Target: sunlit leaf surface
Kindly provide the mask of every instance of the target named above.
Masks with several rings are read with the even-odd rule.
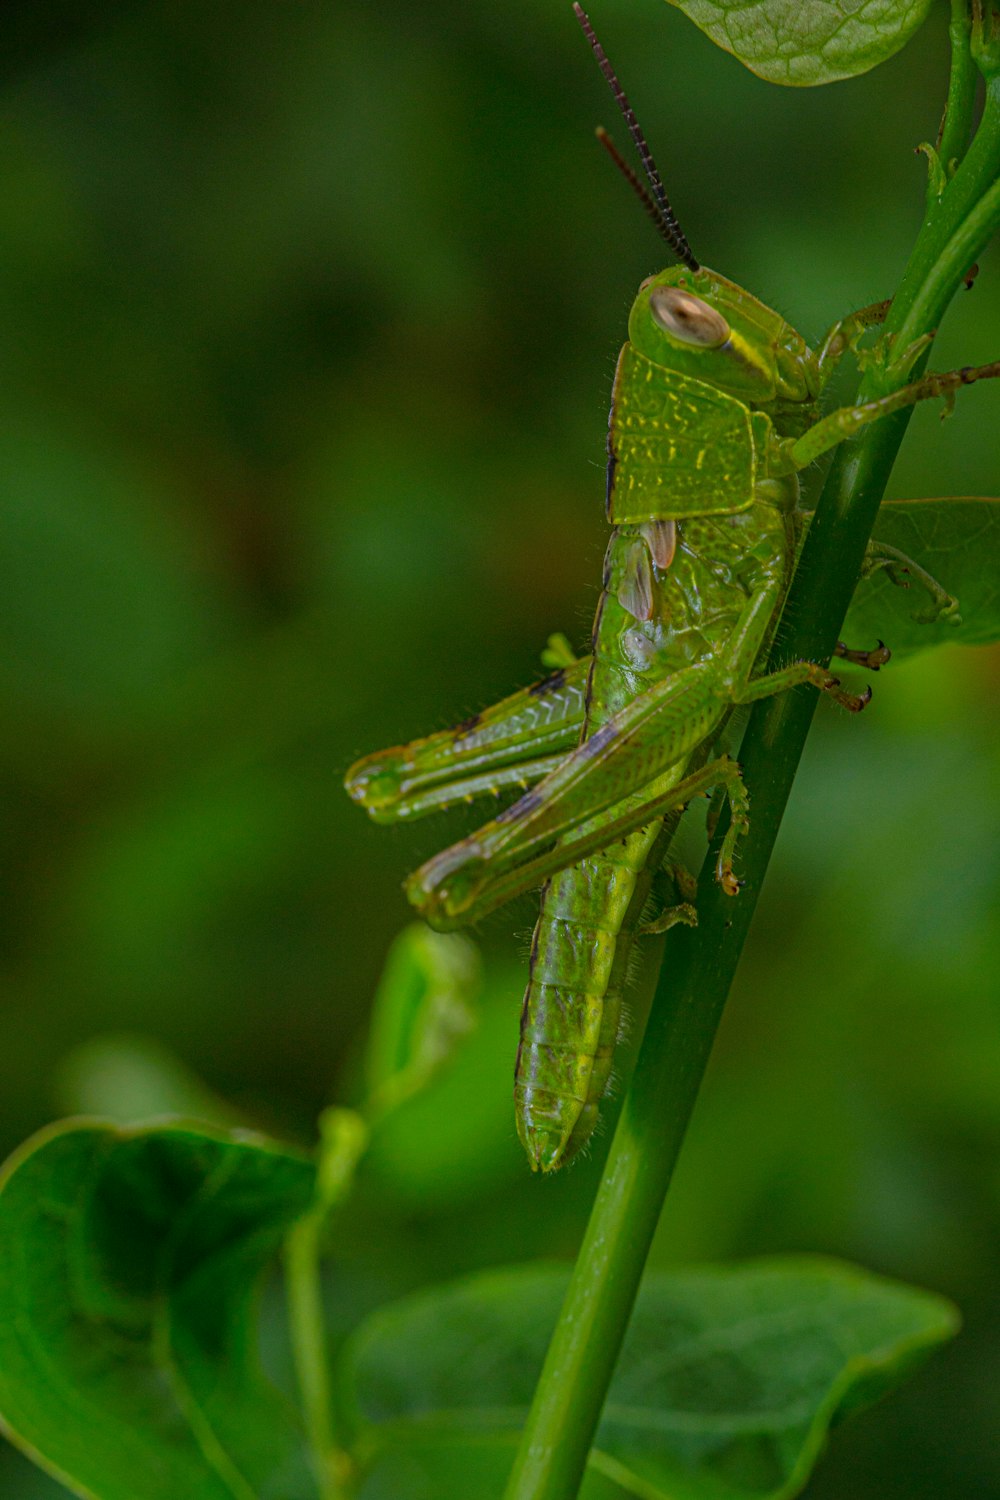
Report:
[[[749,69],[771,82],[793,86],[820,85],[866,72],[897,52],[926,18],[932,0],[669,0],[690,17],[712,40],[743,62]]]

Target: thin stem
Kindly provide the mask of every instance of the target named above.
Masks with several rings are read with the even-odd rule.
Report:
[[[347,1450],[347,1435],[339,1433],[340,1418],[331,1393],[322,1291],[322,1264],[326,1239],[336,1212],[350,1193],[356,1167],[367,1146],[370,1131],[363,1117],[351,1110],[331,1107],[325,1110],[319,1120],[320,1135],[314,1203],[287,1235],[285,1246],[286,1295],[292,1351],[315,1475],[321,1500],[348,1500],[353,1463]]]
[[[347,1490],[341,1485],[339,1454],[335,1441],[331,1418],[332,1408],[321,1281],[322,1239],[325,1217],[322,1211],[314,1210],[301,1219],[291,1231],[286,1241],[285,1258],[287,1298],[293,1355],[313,1465],[321,1500],[347,1500]]]
[[[950,281],[953,260],[947,252],[948,242],[957,234],[963,237],[954,252],[965,257],[964,274],[989,238],[997,174],[1000,163],[1000,72],[987,81],[984,112],[971,147],[920,233],[884,326],[886,334],[896,334],[901,349],[925,332],[935,331],[954,290]],[[877,372],[862,384],[866,394],[878,394]],[[975,214],[974,234],[967,228]],[[982,225],[987,226],[986,238],[980,238]]]
[[[743,862],[744,889],[736,901],[726,896],[711,876],[726,819],[722,820],[701,872],[698,929],[673,928],[667,939],[652,1011],[567,1296],[554,1332],[504,1500],[571,1500],[576,1495],[661,1210],[758,897],[816,704],[815,691],[801,688],[755,705],[739,755],[754,814]],[[859,575],[868,538],[912,409],[903,409],[838,448],[795,574],[771,666],[799,658],[828,662]],[[900,349],[935,328],[964,275],[1000,223],[1000,94],[991,80],[983,121],[969,152],[920,232],[885,325]],[[911,377],[877,365],[864,377],[858,399],[886,392]]]
[[[1000,76],[989,80],[982,123],[973,146],[941,203],[941,213],[928,224],[938,244],[937,253],[904,303],[898,294],[886,323],[888,332],[896,332],[900,348],[904,348],[924,331],[934,331],[954,291],[952,280],[954,263],[961,261],[968,270],[994,231],[1000,211],[1000,180],[993,180],[987,189],[966,203],[968,185],[976,180],[983,184],[996,176],[1000,159],[1000,80]],[[963,215],[956,212],[957,200],[951,201],[952,189],[962,189]]]
[[[964,153],[971,127],[979,74],[970,51],[971,21],[968,0],[951,0],[951,16],[949,28],[951,47],[951,62],[947,102],[937,144],[939,159],[946,178],[950,175],[950,163],[959,161]],[[932,206],[929,198],[928,209]]]

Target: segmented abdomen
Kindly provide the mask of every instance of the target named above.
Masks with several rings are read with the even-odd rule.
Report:
[[[606,1091],[621,1021],[622,996],[633,926],[625,921],[634,902],[641,909],[648,891],[647,864],[662,824],[659,820],[609,849],[560,873],[546,886],[533,939],[530,974],[522,1011],[521,1034],[515,1073],[515,1110],[520,1138],[534,1167],[550,1171],[571,1158],[589,1139],[597,1122],[600,1099]]]

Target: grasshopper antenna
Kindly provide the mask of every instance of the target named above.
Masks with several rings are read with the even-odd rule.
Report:
[[[661,211],[635,173],[623,158],[615,145],[613,140],[602,125],[595,130],[596,137],[622,175],[637,195],[657,230],[676,252],[676,243],[664,221]]]
[[[602,144],[647,205],[647,213],[652,208],[661,233],[681,260],[693,271],[698,271],[700,266],[676,218],[663,186],[660,175],[631,105],[594,31],[588,16],[578,1],[574,0],[573,10],[628,127],[652,191],[653,202],[612,145],[605,133],[597,132]]]

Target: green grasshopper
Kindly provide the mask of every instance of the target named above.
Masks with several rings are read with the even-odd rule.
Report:
[[[554,637],[549,676],[450,730],[363,758],[346,775],[347,790],[378,823],[417,817],[478,796],[520,787],[524,793],[484,826],[425,863],[405,883],[409,900],[433,927],[447,929],[473,922],[530,888],[542,885],[541,913],[534,931],[515,1074],[516,1125],[533,1168],[549,1172],[572,1158],[591,1137],[610,1074],[633,935],[695,920],[690,877],[665,862],[679,816],[691,799],[713,789],[731,813],[714,872],[724,891],[735,896],[734,849],[749,828],[748,801],[737,764],[720,747],[733,709],[808,682],[854,712],[872,696],[851,694],[824,665],[801,660],[769,673],[763,665],[779,619],[807,514],[800,507],[798,474],[822,455],[889,412],[1000,372],[1000,363],[924,377],[889,395],[820,416],[819,401],[837,363],[884,314],[888,304],[877,304],[836,321],[815,353],[783,318],[734,283],[699,264],[679,226],[633,111],[580,5],[573,8],[628,125],[649,183],[649,192],[600,130],[599,136],[680,262],[641,282],[614,380],[608,436],[607,510],[612,529],[588,658],[579,660]],[[866,568],[910,573],[932,596],[926,619],[955,613],[956,601],[914,563],[888,548],[872,545]],[[666,867],[682,899],[644,927],[640,924],[656,873]],[[881,642],[868,653],[837,646],[839,656],[876,671],[890,656]],[[902,352],[904,374],[920,350]]]

